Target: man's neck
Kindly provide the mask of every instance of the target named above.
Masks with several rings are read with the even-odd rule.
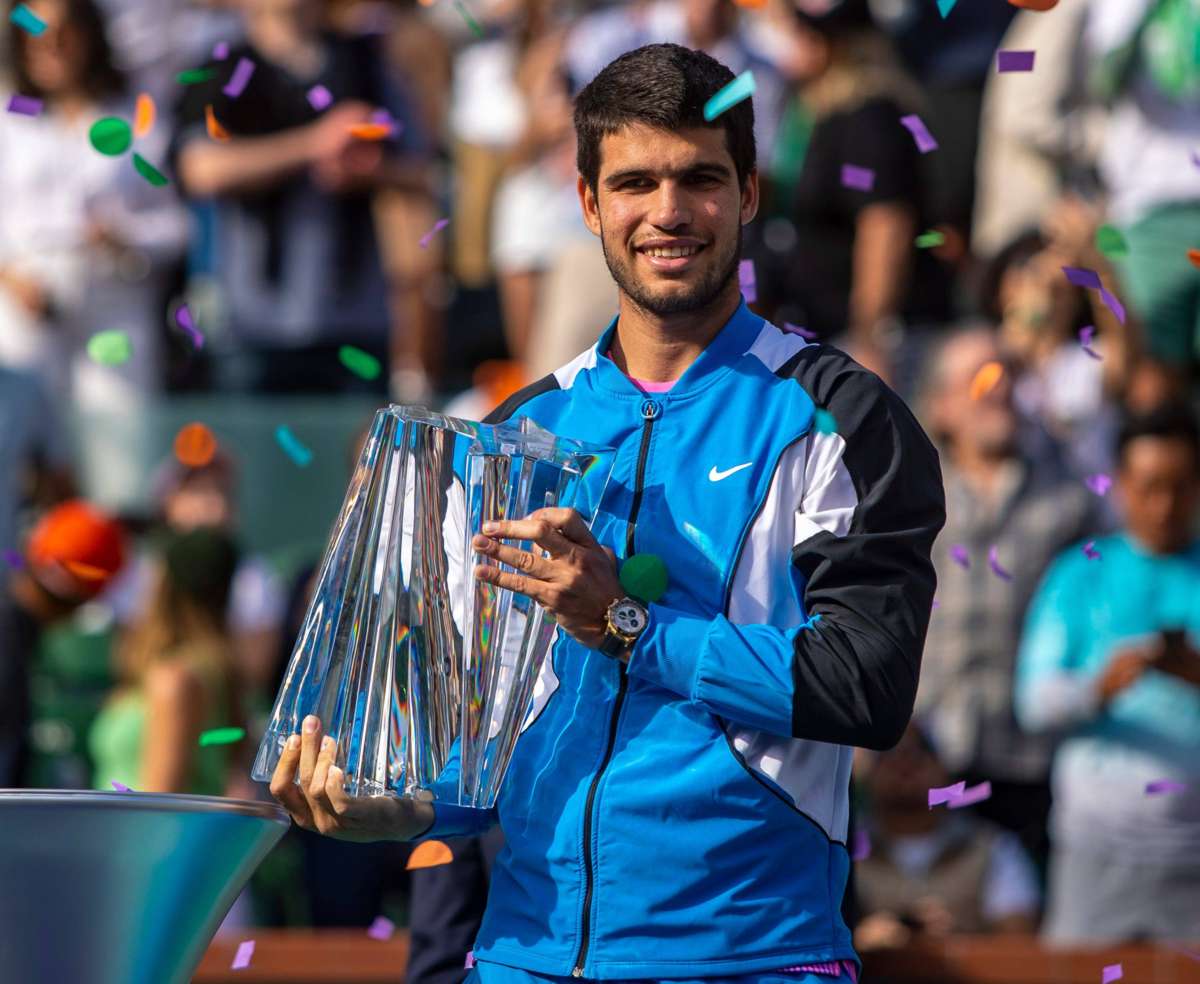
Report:
[[[706,309],[667,316],[658,316],[639,307],[622,292],[620,299],[620,312],[609,356],[624,373],[632,378],[654,382],[669,382],[678,379],[713,340],[733,315],[740,303],[740,291],[735,283]]]

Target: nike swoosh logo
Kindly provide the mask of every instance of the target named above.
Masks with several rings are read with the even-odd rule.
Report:
[[[708,477],[711,482],[717,482],[721,481],[735,473],[751,466],[754,461],[750,461],[723,471],[718,471],[715,465],[711,467]]]

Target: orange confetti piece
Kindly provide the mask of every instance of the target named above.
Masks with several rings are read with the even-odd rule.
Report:
[[[1010,4],[1018,8],[1041,12],[1047,11],[1054,8],[1058,4],[1059,0],[1009,0]]]
[[[1187,259],[1195,266],[1200,268],[1200,249],[1189,249],[1187,253]]]
[[[64,567],[70,572],[83,580],[94,581],[101,581],[110,577],[113,572],[81,562],[80,561],[62,561]]]
[[[747,8],[760,9],[766,7],[766,0],[734,0],[736,5]]]
[[[204,467],[212,461],[217,449],[217,441],[211,430],[202,423],[192,422],[181,428],[174,439],[174,451],[177,458],[184,466],[195,468]]]
[[[1004,373],[1004,368],[1001,363],[992,361],[982,366],[975,376],[970,386],[970,396],[972,400],[978,400],[988,393],[998,384]]]
[[[392,134],[394,128],[388,123],[361,123],[352,125],[348,128],[350,134],[356,138],[371,141],[377,141],[384,140]]]
[[[231,139],[231,135],[220,123],[216,118],[213,109],[211,105],[206,105],[205,110],[206,125],[208,134],[214,141],[221,142],[227,142]]]
[[[147,93],[142,93],[137,96],[135,110],[133,132],[135,137],[143,137],[149,133],[153,127],[156,119],[156,107],[152,98]]]
[[[454,859],[451,849],[443,842],[432,840],[419,844],[413,851],[406,866],[408,870],[438,866],[449,863]]]

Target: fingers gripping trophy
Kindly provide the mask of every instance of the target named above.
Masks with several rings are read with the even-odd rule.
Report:
[[[518,591],[504,552],[533,551],[549,556],[592,538],[589,528],[612,469],[614,451],[553,435],[525,418],[496,426],[461,420],[413,407],[392,406],[377,412],[328,543],[311,602],[253,767],[254,779],[270,782],[271,791],[299,825],[347,840],[412,839],[433,824],[432,801],[480,809],[493,807],[557,624],[538,600]],[[527,538],[512,547],[496,547],[483,533],[504,522]]]

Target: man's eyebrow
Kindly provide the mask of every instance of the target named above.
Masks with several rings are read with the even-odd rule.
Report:
[[[714,173],[724,178],[730,177],[733,173],[729,167],[718,161],[702,161],[680,169],[665,169],[633,168],[615,172],[607,176],[604,180],[605,187],[613,187],[627,180],[640,177],[671,178],[677,179],[703,172]]]

